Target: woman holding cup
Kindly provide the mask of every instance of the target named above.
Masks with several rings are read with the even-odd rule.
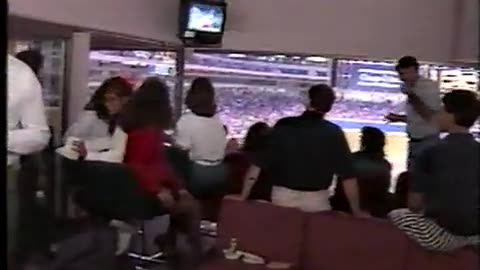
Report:
[[[65,146],[60,152],[64,156],[71,159],[80,159],[100,161],[120,163],[123,161],[127,139],[127,135],[121,128],[117,127],[118,116],[129,99],[133,91],[132,87],[127,81],[120,77],[113,77],[103,82],[101,86],[96,90],[89,103],[85,106],[85,110],[77,122],[76,122],[67,130],[66,135],[67,140]]]

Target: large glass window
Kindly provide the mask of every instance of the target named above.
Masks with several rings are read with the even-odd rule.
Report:
[[[457,89],[460,89],[474,91],[479,91],[479,71],[472,68],[451,67],[445,66],[440,66],[436,68],[439,75],[440,82],[440,86],[441,90],[445,92]]]
[[[53,40],[49,41],[20,41],[16,43],[14,54],[26,50],[32,49],[40,51],[44,58],[43,68],[39,75],[43,90],[43,97],[45,106],[56,108],[61,107],[62,95],[64,87],[65,63],[65,42],[62,40]]]
[[[382,129],[387,135],[386,155],[393,166],[393,178],[406,169],[407,151],[407,137],[405,133],[405,124],[387,123],[384,118],[389,112],[404,113],[405,103],[405,95],[401,93],[400,88],[402,83],[398,77],[394,61],[372,61],[353,59],[336,59],[336,69],[332,70],[332,59],[313,56],[301,56],[211,53],[195,52],[186,58],[184,91],[187,91],[192,80],[197,77],[207,77],[211,79],[217,91],[217,100],[220,118],[228,127],[232,137],[243,138],[249,127],[257,121],[264,121],[271,125],[281,118],[300,114],[305,108],[306,92],[311,85],[319,83],[333,83],[337,94],[337,101],[327,118],[343,128],[353,151],[359,151],[360,129],[365,126],[372,126]],[[420,67],[420,75],[438,81],[443,90],[460,89],[478,89],[478,71],[422,63]],[[333,73],[335,80],[330,79]]]
[[[388,159],[393,164],[393,175],[396,176],[406,168],[407,137],[404,132],[405,128],[405,124],[396,124],[386,123],[384,118],[389,112],[400,113],[404,113],[405,96],[400,91],[401,82],[398,77],[394,62],[385,62],[358,60],[338,60],[336,73],[337,79],[335,88],[338,93],[339,98],[330,116],[331,120],[342,126],[353,151],[359,150],[359,129],[365,126],[373,126],[378,128],[385,132],[387,136],[386,154]],[[429,66],[422,66],[421,71],[423,75],[428,77]]]
[[[404,124],[392,124],[384,122],[384,117],[388,112],[403,113],[405,105],[405,96],[400,93],[401,82],[395,70],[395,62],[385,62],[358,60],[338,60],[336,74],[336,88],[339,98],[333,110],[329,115],[332,121],[336,122],[344,128],[353,150],[359,149],[358,128],[365,126],[374,126],[384,131],[387,135],[387,142],[386,151],[387,157],[392,163],[395,176],[406,168],[407,139]],[[479,86],[479,71],[471,68],[454,67],[426,64],[422,64],[420,68],[420,75],[438,82],[440,88],[443,93],[454,90],[461,89],[477,91]],[[477,126],[474,130],[479,130]]]
[[[44,59],[43,67],[40,72],[39,77],[42,87],[42,95],[46,109],[47,120],[53,131],[53,141],[55,145],[59,145],[61,142],[61,135],[63,118],[62,111],[63,104],[62,104],[65,79],[65,58],[66,54],[65,49],[65,40],[49,40],[35,41],[31,41],[17,41],[11,53],[15,54],[27,50],[31,49],[40,51]]]
[[[228,128],[232,137],[243,138],[248,128],[256,122],[262,121],[272,125],[280,118],[297,115],[304,110],[305,98],[305,92],[310,85],[318,83],[330,83],[331,60],[320,57],[308,57],[277,55],[259,55],[207,53],[196,53],[192,54],[186,59],[185,74],[185,84],[184,91],[188,90],[190,83],[194,78],[203,76],[211,79],[216,89],[220,117]]]
[[[130,50],[126,51],[118,50],[111,51],[103,50],[101,51],[92,51],[90,54],[90,62],[89,87],[91,94],[99,87],[104,80],[114,76],[121,76],[130,81],[133,85],[138,86],[147,76],[156,76],[162,78],[167,84],[171,91],[170,96],[173,104],[175,104],[174,100],[174,96],[176,69],[176,53],[169,51],[134,51]]]

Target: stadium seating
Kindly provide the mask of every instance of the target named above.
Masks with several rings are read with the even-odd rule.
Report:
[[[359,219],[333,212],[309,214],[293,209],[274,206],[266,203],[225,200],[223,206],[220,218],[217,246],[219,250],[225,249],[233,237],[237,240],[239,250],[249,252],[263,257],[268,261],[287,263],[291,265],[290,269],[321,270],[343,270],[360,269],[391,270],[473,270],[479,267],[478,255],[472,250],[464,249],[451,254],[430,253],[422,249],[405,237],[403,233],[392,226],[386,221],[371,219]],[[230,261],[223,259],[223,254],[201,265],[200,270],[229,269],[267,269],[265,265],[251,265],[238,261]]]

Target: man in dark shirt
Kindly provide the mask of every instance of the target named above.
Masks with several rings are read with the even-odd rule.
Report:
[[[270,172],[273,186],[272,193],[272,203],[283,206],[297,208],[311,212],[330,210],[329,195],[328,189],[332,183],[334,176],[336,176],[339,184],[343,185],[353,213],[357,215],[363,215],[359,207],[357,183],[353,173],[351,154],[345,135],[339,126],[324,119],[325,114],[330,111],[335,100],[335,95],[331,87],[322,84],[313,86],[309,91],[310,104],[308,108],[301,116],[284,118],[278,121],[271,133],[266,149],[259,156],[247,173],[242,197],[246,198],[261,169]]]
[[[394,211],[390,215],[393,221],[411,237],[425,247],[432,250],[446,251],[470,244],[470,240],[478,241],[479,219],[480,158],[480,145],[468,131],[480,115],[480,103],[473,92],[458,90],[446,94],[443,99],[444,109],[435,116],[439,128],[443,131],[449,133],[445,139],[428,148],[416,159],[411,171],[411,184],[409,192],[408,203],[409,210]]]

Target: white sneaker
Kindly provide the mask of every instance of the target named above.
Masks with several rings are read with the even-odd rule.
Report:
[[[118,232],[117,244],[117,248],[115,254],[117,256],[124,254],[129,248],[130,247],[130,243],[132,236],[133,235],[129,232],[125,232],[120,230]]]
[[[137,232],[138,230],[132,225],[126,222],[118,220],[111,220],[110,222],[110,226],[114,227],[124,232],[129,232],[133,234]]]
[[[122,254],[126,252],[129,248],[130,247],[130,243],[133,233],[135,233],[136,232],[135,227],[125,222],[118,220],[112,220],[110,223],[111,226],[117,228],[118,235],[117,240],[117,249],[115,253],[117,256]]]

